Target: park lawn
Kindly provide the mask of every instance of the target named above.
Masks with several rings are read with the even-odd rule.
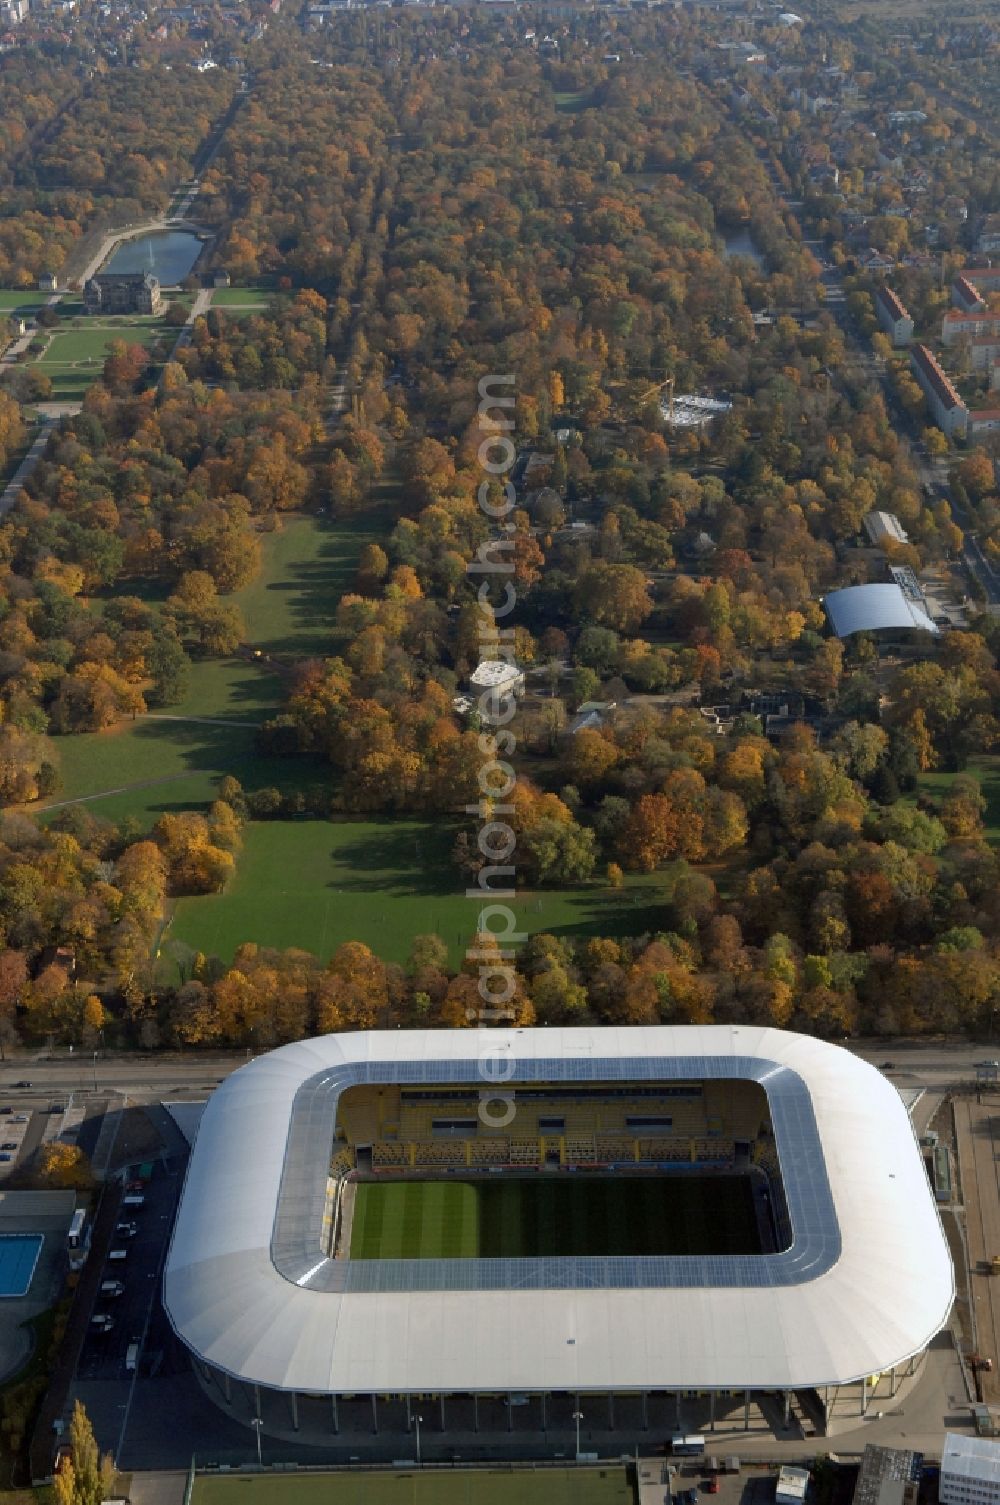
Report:
[[[0,289],[0,313],[6,313],[12,311],[18,311],[22,313],[33,312],[42,306],[46,300],[46,296],[33,289],[17,290]]]
[[[39,357],[38,364],[44,368],[53,365],[67,366],[77,362],[89,361],[102,364],[111,344],[119,340],[149,348],[163,333],[176,335],[176,331],[166,331],[161,322],[114,326],[102,323],[78,329],[56,331],[44,353]]]
[[[266,308],[274,297],[274,293],[262,288],[254,287],[231,287],[214,289],[211,306],[225,308],[230,306],[251,305],[261,308]]]
[[[202,1476],[196,1478],[191,1505],[325,1505],[332,1500],[338,1505],[634,1505],[635,1493],[622,1464],[596,1468],[550,1468],[535,1470],[434,1470],[426,1474],[408,1471],[292,1475]]]
[[[89,367],[69,366],[65,367],[44,367],[45,373],[52,381],[52,391],[46,401],[82,403],[87,392],[97,379],[99,372],[99,367]]]
[[[300,819],[247,824],[235,873],[222,894],[178,899],[168,936],[180,960],[188,947],[230,961],[237,947],[248,940],[279,949],[297,946],[327,960],[344,941],[361,940],[386,961],[404,962],[415,936],[434,932],[446,942],[452,962],[457,963],[474,934],[481,904],[465,896],[462,878],[450,858],[456,829],[424,819],[319,820]],[[629,874],[624,888],[616,892],[600,886],[523,892],[509,903],[524,934],[546,932],[576,936],[640,934],[662,928],[670,880],[669,870],[649,875]]]
[[[337,650],[333,640],[335,614],[340,597],[352,587],[362,547],[382,534],[376,517],[334,522],[321,517],[298,515],[285,520],[279,532],[263,535],[264,557],[262,572],[252,583],[229,598],[241,609],[246,626],[246,640],[267,654],[300,657],[331,655]]]
[[[281,687],[274,677],[239,659],[195,664],[187,694],[179,704],[104,732],[79,734],[51,739],[52,754],[60,772],[60,788],[44,805],[31,807],[40,813],[66,806],[66,802],[84,799],[91,812],[114,822],[133,815],[146,829],[166,810],[205,808],[216,797],[219,778],[231,772],[250,790],[279,783],[287,788],[322,780],[322,770],[300,759],[263,758],[255,751],[255,727],[278,707]],[[205,716],[220,725],[168,718]]]
[[[986,839],[993,845],[1000,845],[1000,755],[984,755],[970,759],[965,771],[979,780],[986,803],[986,809],[983,816]],[[957,776],[954,772],[935,771],[919,775],[918,785],[920,793],[939,799],[946,793]]]

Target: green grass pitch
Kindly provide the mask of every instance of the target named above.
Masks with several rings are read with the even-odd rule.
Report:
[[[193,1488],[192,1505],[326,1505],[633,1505],[635,1496],[623,1466],[588,1469],[548,1469],[533,1471],[456,1471],[318,1474],[303,1476],[198,1477]]]
[[[386,1181],[357,1184],[351,1239],[352,1259],[647,1255],[755,1254],[760,1250],[750,1179],[742,1176],[609,1177],[584,1173],[566,1177]]]

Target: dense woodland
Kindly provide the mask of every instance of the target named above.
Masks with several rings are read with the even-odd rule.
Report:
[[[579,22],[551,57],[476,15],[393,19],[376,50],[354,32],[263,43],[249,96],[230,124],[195,212],[221,229],[220,257],[235,279],[270,278],[276,291],[267,312],[242,318],[213,309],[154,384],[137,347],[114,347],[79,416],[62,421],[20,504],[0,525],[0,801],[0,987],[2,1026],[31,1038],[131,1035],[146,1044],[272,1043],[326,1028],[465,1023],[478,968],[452,975],[441,941],[421,936],[406,967],[389,966],[352,941],[329,962],[245,945],[230,966],[199,955],[179,988],[156,987],[151,953],[167,897],[218,891],[233,871],[246,818],[431,812],[453,825],[455,889],[475,881],[483,860],[461,811],[476,795],[481,729],[452,706],[479,658],[482,617],[467,566],[493,535],[478,501],[477,383],[490,372],[516,373],[515,443],[543,460],[512,517],[517,656],[531,688],[516,721],[518,882],[528,889],[602,884],[612,896],[630,872],[662,871],[668,896],[657,932],[629,940],[534,937],[518,956],[518,1022],[766,1022],[828,1034],[977,1030],[1000,1001],[998,875],[971,760],[997,751],[1000,631],[986,614],[937,641],[903,643],[888,661],[870,638],[832,639],[819,601],[834,586],[883,578],[885,556],[857,544],[862,516],[873,507],[896,513],[910,536],[891,556],[918,569],[947,569],[963,539],[946,503],[925,500],[907,438],[845,357],[844,337],[817,297],[818,268],[723,92],[690,71],[706,41],[686,15],[621,22],[615,46],[635,45],[627,70],[609,68]],[[393,511],[379,543],[365,546],[324,655],[281,664],[286,702],[260,733],[260,751],[310,768],[291,792],[224,781],[210,810],[165,814],[149,832],[72,807],[41,826],[25,809],[59,789],[60,741],[181,700],[190,663],[253,650],[231,594],[256,577],[268,536],[301,510],[349,521],[371,514],[389,477]],[[24,113],[23,138],[47,121],[44,150],[0,158],[7,181],[47,218],[58,202],[79,230],[101,211],[104,179],[143,209],[160,208],[232,92],[225,79],[149,69],[94,78],[58,122],[46,91]],[[774,739],[748,710],[722,736],[697,709],[759,689],[797,698],[812,718]],[[678,390],[729,393],[734,407],[710,434],[669,429],[658,400],[667,378]],[[991,466],[956,455],[956,479],[984,516],[997,505]],[[14,452],[25,436],[16,381],[0,397],[0,452]],[[594,698],[617,705],[598,728],[567,735],[571,712]],[[749,227],[762,261],[723,255],[725,233]],[[142,142],[106,130],[142,101]],[[5,281],[33,275],[32,254],[12,245]],[[930,771],[954,775],[932,799],[918,783]],[[339,375],[350,399],[341,413],[330,396]],[[51,948],[73,951],[75,981]]]

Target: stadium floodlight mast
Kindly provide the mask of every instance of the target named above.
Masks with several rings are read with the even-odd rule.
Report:
[[[583,1412],[576,1410],[572,1413],[576,1426],[576,1461],[579,1462],[581,1453],[580,1436],[580,1425],[583,1418]]]
[[[255,1431],[258,1463],[258,1467],[262,1468],[262,1454],[261,1433],[263,1425],[262,1417],[256,1416],[251,1419],[251,1424]]]

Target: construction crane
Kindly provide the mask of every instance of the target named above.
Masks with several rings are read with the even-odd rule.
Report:
[[[671,376],[663,381],[652,386],[642,393],[638,400],[639,407],[645,407],[647,403],[664,391],[668,392],[668,420],[673,423],[674,415],[674,398],[675,378]]]

